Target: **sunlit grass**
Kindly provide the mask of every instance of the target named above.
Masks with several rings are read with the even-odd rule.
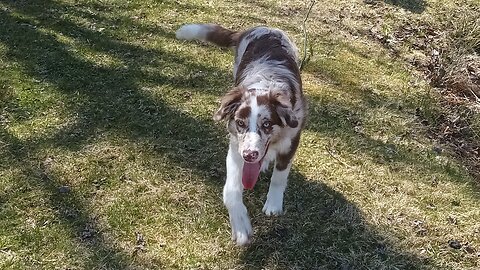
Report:
[[[433,121],[438,113],[438,100],[429,85],[406,64],[367,36],[358,36],[364,26],[372,22],[369,18],[355,15],[354,10],[367,15],[376,12],[362,1],[335,1],[316,6],[308,23],[313,53],[303,72],[304,88],[310,104],[309,116],[286,194],[284,216],[269,219],[261,213],[270,174],[263,175],[255,190],[246,192],[245,199],[255,230],[252,245],[239,249],[231,243],[228,216],[221,200],[227,139],[223,123],[214,123],[212,117],[220,96],[232,86],[232,55],[230,51],[194,42],[181,42],[174,39],[174,31],[181,24],[191,22],[217,22],[236,29],[261,24],[284,28],[299,45],[302,41],[301,23],[306,3],[295,1],[258,3],[254,1],[225,2],[123,1],[0,2],[0,233],[0,269],[56,268],[85,269],[399,269],[474,269],[478,267],[479,233],[478,187],[460,160],[432,140],[417,114],[418,108]],[[403,11],[413,6],[390,5],[386,0],[387,16],[392,21],[396,16],[417,17],[433,12],[428,5],[423,14]],[[353,15],[344,21],[336,19],[341,6],[348,6]],[[449,247],[448,240],[458,240],[464,245],[459,251]]]

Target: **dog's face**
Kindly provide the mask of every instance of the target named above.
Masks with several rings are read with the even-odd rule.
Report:
[[[227,93],[222,99],[220,108],[214,116],[215,120],[228,119],[228,131],[236,137],[239,144],[238,149],[245,162],[250,163],[256,163],[262,160],[266,153],[270,142],[279,134],[281,129],[287,126],[294,128],[298,126],[298,122],[292,110],[292,106],[288,94],[283,91],[249,90],[242,87],[236,87]]]

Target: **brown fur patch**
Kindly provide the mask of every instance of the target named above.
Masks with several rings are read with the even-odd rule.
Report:
[[[283,127],[283,123],[279,116],[277,112],[276,107],[270,95],[259,95],[261,96],[257,96],[257,102],[258,106],[266,106],[269,111],[270,111],[271,117],[270,122],[271,120],[272,125],[277,125]]]
[[[278,153],[276,159],[276,169],[280,171],[281,171],[285,170],[295,154],[296,150],[298,147],[300,139],[300,132],[298,132],[295,137],[292,138],[291,142],[291,146],[288,152],[286,153]]]
[[[257,97],[257,101],[259,105],[265,105],[270,110],[272,117],[272,124],[278,125],[282,127],[284,126],[281,118],[284,118],[286,123],[291,127],[294,128],[298,126],[298,122],[291,108],[292,108],[288,96],[279,91],[278,92],[274,92],[269,95],[262,95]]]
[[[223,96],[221,100],[221,104],[219,109],[214,115],[214,120],[218,121],[223,119],[227,117],[232,118],[240,103],[244,93],[247,90],[243,87],[234,87],[233,89],[228,92]]]
[[[251,113],[251,108],[249,106],[245,106],[247,107],[244,107],[238,110],[236,114],[238,118],[245,119],[249,117]]]
[[[210,42],[222,47],[233,47],[237,45],[241,32],[235,32],[217,25],[213,24],[212,24],[208,26],[210,26],[211,31],[208,32],[206,39]]]
[[[268,107],[268,106],[271,102],[270,95],[266,94],[262,95],[257,96],[257,102],[258,106],[264,105]]]

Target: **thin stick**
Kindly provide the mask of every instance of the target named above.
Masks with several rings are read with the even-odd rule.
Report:
[[[325,148],[329,155],[333,158],[339,162],[343,165],[349,168],[353,168],[352,166],[339,159],[339,158],[334,155],[328,147],[329,146],[325,146]]]
[[[303,26],[302,24],[304,39],[304,49],[303,56],[302,60],[300,64],[300,70],[302,70],[304,66],[307,56],[307,48],[308,38],[306,28],[306,22],[310,14],[314,4],[315,4],[315,0],[312,0],[309,6],[308,11],[303,21]]]

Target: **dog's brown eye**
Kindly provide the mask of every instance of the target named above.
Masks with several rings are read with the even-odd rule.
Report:
[[[244,121],[240,120],[236,120],[237,125],[240,127],[244,128],[245,126],[245,125]]]
[[[263,128],[267,129],[271,128],[272,125],[270,121],[265,121],[262,126],[263,126]]]

